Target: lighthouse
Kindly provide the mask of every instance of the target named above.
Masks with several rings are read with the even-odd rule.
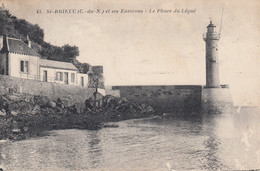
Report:
[[[228,85],[220,85],[219,76],[219,67],[218,46],[218,42],[220,38],[220,33],[216,31],[216,27],[211,20],[209,24],[207,27],[207,31],[203,36],[206,46],[206,86],[203,86],[202,91],[202,108],[204,112],[208,114],[211,113],[225,112],[227,108],[227,106],[232,106],[232,101]]]
[[[219,68],[218,49],[218,42],[220,38],[220,33],[216,31],[216,26],[210,20],[210,24],[207,27],[207,32],[203,37],[204,40],[206,45],[206,88],[218,88],[220,87],[219,78]]]

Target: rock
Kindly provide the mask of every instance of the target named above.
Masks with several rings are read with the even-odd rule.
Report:
[[[22,131],[20,129],[16,128],[17,129],[12,129],[12,132],[15,133],[20,133]]]
[[[11,115],[16,116],[18,115],[18,112],[14,111],[11,111]]]
[[[57,101],[58,103],[63,105],[64,108],[71,106],[75,105],[74,104],[74,101],[70,99],[60,98],[58,98]]]
[[[7,115],[9,115],[7,116],[11,115],[10,103],[8,102],[7,102],[4,107],[5,110]]]
[[[38,113],[40,113],[40,106],[36,105],[35,105],[31,112],[29,113],[33,115],[34,115]]]
[[[7,95],[6,98],[10,101],[17,101],[21,100],[21,97],[20,97],[16,95]]]
[[[138,106],[136,104],[132,103],[130,103],[131,111],[135,113],[140,112]]]
[[[9,93],[14,93],[15,91],[16,93],[15,88],[9,88]]]
[[[102,99],[96,101],[96,103],[98,103],[99,108],[94,108],[94,101],[93,97],[90,98],[85,101],[85,105],[86,107],[85,111],[88,112],[93,110],[93,107],[97,113],[97,109],[100,111],[105,111],[109,110],[116,111],[126,114],[127,113],[150,113],[154,112],[153,108],[151,106],[144,104],[140,104],[142,105],[138,106],[135,104],[128,101],[125,97],[121,98],[116,97],[109,95],[102,97]]]
[[[33,103],[34,99],[33,100],[33,96],[29,96],[27,94],[24,98],[24,101],[28,103]]]
[[[69,106],[67,109],[69,112],[74,114],[77,113],[77,109],[76,105],[72,105],[74,106]]]
[[[107,107],[110,107],[115,108],[118,104],[118,99],[116,97],[110,96],[109,96],[107,100]]]
[[[142,104],[139,106],[138,107],[141,113],[150,113],[154,112],[154,110],[151,106],[144,104]]]
[[[150,106],[147,107],[147,112],[152,112],[150,113],[155,112],[153,108]]]
[[[57,107],[61,109],[65,108],[64,107],[64,105],[61,99],[59,98],[58,97],[56,104]]]
[[[27,127],[23,127],[23,131],[28,132],[29,130],[29,128]]]
[[[93,109],[93,108],[97,108],[104,107],[104,103],[103,99],[104,101],[104,97],[101,93],[97,92],[94,92],[92,96],[89,98],[85,100],[85,104],[86,108]]]
[[[37,95],[33,97],[35,98],[33,99],[34,103],[35,104],[39,105],[41,107],[46,106],[46,104],[51,100],[46,96]]]
[[[116,111],[123,112],[126,110],[126,105],[121,105],[116,107]]]
[[[11,103],[9,101],[6,97],[3,96],[0,96],[0,109],[2,109],[6,108],[6,105]]]
[[[33,103],[26,102],[25,100],[19,100],[21,101],[16,101],[12,102],[9,106],[10,106],[10,110],[13,111],[15,111],[22,114],[26,114],[33,109],[33,105],[34,107]]]
[[[41,114],[47,116],[48,115],[52,115],[56,113],[56,111],[51,108],[41,108],[40,113]]]
[[[48,101],[46,105],[46,107],[53,108],[55,108],[56,107],[56,103],[52,101]]]
[[[6,116],[6,112],[3,108],[1,111],[0,109],[0,116]]]
[[[89,99],[85,100],[85,104],[86,108],[90,110],[90,112],[93,108],[94,104],[93,105],[93,101],[90,97]]]
[[[98,100],[103,99],[104,96],[100,93],[98,92],[94,92],[92,96],[94,99],[95,97],[97,101]]]
[[[0,94],[5,94],[6,92],[6,90],[4,86],[0,86]]]
[[[84,112],[91,112],[92,110],[90,108],[86,107],[84,110]]]
[[[128,103],[128,100],[124,97],[121,99],[120,99],[118,103],[119,105],[123,104]]]
[[[138,109],[135,104],[131,103],[124,103],[126,104],[122,104],[116,107],[116,110],[123,113],[134,113],[138,111]]]

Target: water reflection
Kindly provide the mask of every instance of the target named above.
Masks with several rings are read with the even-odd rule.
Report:
[[[208,137],[203,143],[204,147],[205,146],[207,153],[206,151],[205,158],[206,162],[205,163],[201,169],[214,170],[227,168],[223,163],[219,156],[220,147],[221,141],[217,135],[216,134],[217,123],[215,119],[219,117],[219,115],[213,115],[209,116],[203,116],[202,121],[202,126],[203,126],[207,137]]]
[[[104,128],[98,131],[78,130],[62,130],[50,132],[50,136],[22,141],[2,143],[0,145],[0,165],[7,170],[89,170],[95,169],[98,170],[167,170],[169,167],[176,170],[189,170],[193,169],[197,170],[238,169],[255,169],[259,168],[260,150],[259,146],[260,142],[260,122],[259,113],[253,112],[245,113],[242,109],[240,113],[227,113],[215,115],[197,117],[177,116],[172,115],[145,119],[122,121],[124,122],[118,122],[119,128]]]
[[[247,110],[247,109],[242,112],[231,111],[221,114],[208,116],[204,118],[204,126],[207,131],[205,131],[210,137],[207,142],[208,148],[214,155],[213,155],[215,159],[209,159],[209,163],[213,164],[210,166],[216,166],[221,169],[234,169],[238,170],[249,169],[255,169],[260,168],[260,163],[257,157],[260,147],[259,145],[260,141],[259,130],[260,132],[260,127],[259,123],[260,119],[259,110]]]
[[[99,136],[100,132],[98,131],[91,131],[88,136],[89,141],[88,143],[89,147],[89,151],[86,152],[90,154],[88,158],[89,162],[90,160],[91,168],[95,168],[102,167],[102,161],[101,163],[102,157],[102,148],[100,143],[101,141]]]

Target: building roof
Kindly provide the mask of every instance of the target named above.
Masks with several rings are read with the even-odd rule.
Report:
[[[31,48],[24,42],[20,39],[9,38],[8,36],[8,46],[9,46],[8,48],[9,52],[13,53],[17,53],[26,55],[35,56],[41,56],[38,53]]]
[[[41,66],[51,68],[55,68],[69,70],[76,70],[77,72],[77,69],[72,63],[66,62],[55,61],[53,60],[40,59],[39,63],[40,65]]]

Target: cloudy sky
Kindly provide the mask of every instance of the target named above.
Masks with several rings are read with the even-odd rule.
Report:
[[[228,1],[198,0],[114,0],[107,1],[105,0],[79,0],[75,1],[71,0],[27,0],[23,1],[13,0],[3,0],[5,7],[9,9],[11,13],[15,15],[19,18],[23,18],[34,24],[38,24],[45,31],[45,41],[49,42],[55,45],[61,45],[68,44],[78,46],[80,51],[79,61],[89,63],[92,65],[104,65],[105,85],[164,85],[187,84],[205,84],[205,43],[202,38],[202,34],[206,32],[206,28],[211,18],[219,31],[221,19],[222,9],[224,9],[221,36],[219,43],[220,73],[220,79],[222,84],[230,84],[231,90],[235,98],[242,99],[247,103],[255,103],[260,102],[260,58],[259,48],[260,42],[260,24],[259,19],[260,3],[255,0],[232,0]],[[77,14],[48,14],[46,10],[64,10],[62,9],[91,10],[102,9],[109,10],[110,8],[110,13],[104,14],[91,13]],[[157,9],[170,10],[195,10],[195,13],[157,13]],[[148,12],[140,13],[123,13],[111,14],[112,10],[142,10]],[[148,13],[150,9],[155,10],[155,13]],[[35,13],[38,10],[42,10],[40,14]]]

